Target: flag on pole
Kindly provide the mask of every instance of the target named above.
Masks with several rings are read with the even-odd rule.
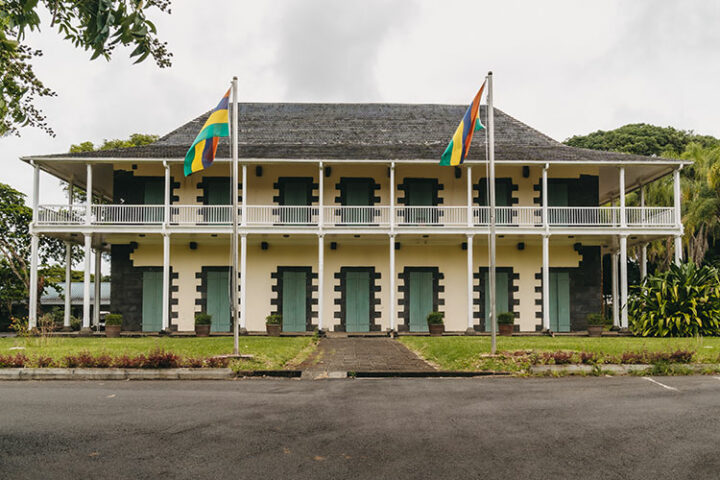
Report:
[[[441,158],[440,165],[447,166],[456,166],[462,164],[470,148],[473,133],[484,128],[479,118],[479,109],[480,101],[485,85],[485,81],[465,113],[450,142]]]
[[[215,158],[219,137],[229,137],[229,125],[228,121],[229,115],[229,100],[230,90],[228,90],[223,97],[215,109],[213,110],[185,156],[184,169],[185,177],[202,170],[211,166]]]

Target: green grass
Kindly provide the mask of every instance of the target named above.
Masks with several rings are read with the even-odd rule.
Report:
[[[497,337],[497,352],[523,350],[546,351],[568,350],[594,352],[609,355],[619,355],[624,352],[689,350],[696,352],[695,363],[717,363],[720,359],[720,338],[644,338],[626,337],[604,338],[572,337]],[[457,370],[508,369],[507,364],[501,364],[492,359],[482,359],[479,355],[490,353],[491,338],[485,336],[467,337],[408,337],[404,336],[399,338],[403,344],[443,370]]]
[[[58,361],[67,355],[88,352],[95,355],[106,354],[114,356],[146,354],[154,350],[162,349],[186,357],[208,357],[223,354],[230,354],[233,350],[233,337],[187,338],[153,337],[108,339],[109,338],[86,338],[34,337],[18,338],[0,338],[0,355],[23,353],[29,357],[40,355],[46,356]],[[242,361],[236,368],[243,369],[281,369],[300,362],[314,350],[315,340],[311,337],[241,337],[239,347],[240,354],[253,354],[255,359]],[[21,349],[10,349],[13,347],[24,347]]]

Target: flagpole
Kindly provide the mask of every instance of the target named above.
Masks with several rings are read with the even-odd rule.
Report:
[[[496,224],[495,212],[496,208],[495,185],[494,144],[494,121],[493,98],[493,79],[492,72],[488,72],[487,79],[488,90],[487,97],[488,127],[488,165],[489,167],[488,184],[490,211],[489,256],[489,294],[490,310],[489,318],[491,329],[491,354],[495,354],[497,347],[497,340],[496,336],[497,324],[496,297]]]
[[[238,80],[235,75],[232,80],[231,105],[231,137],[232,159],[232,187],[231,185],[233,211],[232,218],[233,228],[231,242],[232,265],[231,284],[232,296],[231,309],[233,320],[234,349],[232,354],[239,355],[239,320],[238,316],[239,312],[238,263],[238,190],[238,122],[237,93]]]

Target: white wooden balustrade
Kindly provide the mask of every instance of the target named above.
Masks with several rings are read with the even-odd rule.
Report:
[[[489,207],[476,206],[469,209],[465,206],[400,206],[392,207],[381,206],[323,206],[323,228],[339,228],[352,226],[387,228],[392,222],[397,228],[438,227],[464,227],[468,225],[468,210],[473,215],[470,224],[476,227],[488,226],[490,220]],[[262,205],[258,206],[247,206],[247,220],[244,224],[250,227],[318,226],[320,206],[294,206]],[[162,225],[165,221],[164,205],[122,205],[92,205],[90,225]],[[548,226],[553,227],[619,227],[621,223],[621,209],[617,207],[548,207]],[[229,225],[232,221],[232,205],[170,205],[167,222],[170,227],[177,226]],[[42,226],[82,225],[86,223],[87,205],[48,204],[38,206],[37,225]],[[540,206],[496,207],[496,225],[503,227],[543,228],[543,210]],[[626,225],[630,227],[675,227],[673,207],[626,207]],[[240,207],[238,213],[238,222],[243,224]]]

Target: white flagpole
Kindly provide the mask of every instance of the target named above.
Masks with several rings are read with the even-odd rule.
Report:
[[[233,351],[234,355],[239,355],[239,310],[238,306],[239,302],[238,275],[239,270],[238,265],[238,190],[238,122],[237,93],[238,80],[235,75],[232,80],[231,103],[231,131],[232,165],[232,183],[231,187],[233,211],[232,217],[233,229],[231,241],[232,259],[231,283],[232,295],[231,294],[232,304],[231,309],[233,321],[234,349]]]
[[[487,79],[488,87],[487,100],[488,122],[488,164],[489,168],[488,183],[490,210],[489,256],[489,297],[490,307],[489,318],[491,329],[491,354],[495,354],[497,347],[496,331],[497,327],[496,294],[496,247],[495,216],[496,205],[495,190],[494,140],[494,122],[493,99],[493,79],[492,72],[488,72]]]

